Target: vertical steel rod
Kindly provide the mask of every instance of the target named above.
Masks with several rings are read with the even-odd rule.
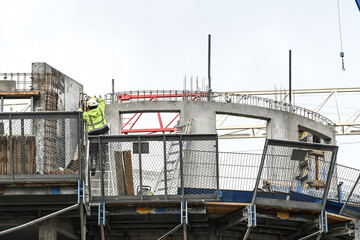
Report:
[[[25,166],[25,144],[24,127],[24,119],[21,119],[21,168],[22,174],[23,174],[27,173],[24,171],[26,171]]]
[[[187,226],[185,222],[183,222],[183,230],[184,240],[187,240],[188,239],[187,234]]]
[[[14,179],[14,167],[13,150],[13,142],[12,125],[12,116],[13,115],[9,114],[9,135],[10,151],[10,157],[11,171],[11,175],[13,181]]]
[[[102,149],[101,143],[101,139],[99,135],[98,140],[99,158],[100,158],[98,162],[100,165],[99,170],[100,168],[100,174],[101,190],[101,202],[104,202],[104,181],[103,164],[102,154],[101,147]]]
[[[84,204],[82,200],[80,203],[80,221],[81,227],[80,225],[81,229],[81,240],[86,240],[86,223],[85,221],[86,217],[84,211]],[[82,190],[85,191],[85,189]]]
[[[140,184],[140,193],[141,201],[143,201],[143,186],[142,171],[142,167],[141,150],[141,137],[138,137],[138,146],[139,162],[139,168]]]
[[[82,148],[83,150],[83,140],[82,142],[83,136],[83,129],[82,124],[83,120],[82,118],[82,114],[83,113],[79,112],[77,120],[78,130],[78,154],[77,159],[79,167],[79,180],[84,179],[85,175],[83,161]]]
[[[211,86],[211,34],[209,34],[208,37],[208,99],[210,102]]]
[[[184,166],[183,159],[183,154],[182,139],[182,135],[180,135],[179,142],[180,161],[180,171],[181,187],[181,195],[183,199],[184,197],[184,172],[183,167],[184,169],[183,164]]]
[[[101,240],[105,240],[105,232],[103,223],[102,220],[100,224],[101,234]]]
[[[218,137],[216,137],[216,184],[217,192],[216,190],[217,194],[217,200],[220,200],[220,196],[219,181],[219,160],[218,143]]]
[[[165,196],[165,200],[168,200],[168,196],[167,181],[167,168],[166,151],[166,136],[164,136],[163,139],[163,144],[164,160],[164,180]]]
[[[114,83],[114,79],[112,79],[112,103],[116,102],[115,101],[115,96]]]
[[[289,50],[289,104],[292,104],[292,52],[293,51]]]

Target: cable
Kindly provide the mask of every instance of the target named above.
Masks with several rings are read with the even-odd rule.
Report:
[[[338,16],[339,29],[340,43],[341,49],[340,56],[342,59],[342,71],[345,71],[344,60],[343,44],[342,39],[341,21],[340,8],[339,0],[337,0]]]

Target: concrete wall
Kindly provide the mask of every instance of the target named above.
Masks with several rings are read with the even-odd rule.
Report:
[[[57,84],[58,96],[58,110],[78,110],[78,105],[79,93],[83,92],[83,85],[79,83],[73,79],[65,75],[61,72],[48,64],[43,62],[32,63],[32,73],[36,74],[37,73],[43,74],[46,73],[57,74],[59,77]],[[41,81],[44,81],[44,79],[40,77],[40,98],[34,101],[34,110],[45,110],[45,93],[44,95],[45,90],[43,86],[41,86]],[[37,85],[34,86],[36,89]]]
[[[7,92],[15,91],[16,87],[16,81],[12,80],[0,80],[0,91]]]
[[[298,140],[298,129],[306,130],[327,140],[328,143],[333,143],[335,138],[335,132],[327,126],[302,116],[287,112],[260,107],[231,103],[203,102],[178,102],[166,101],[162,102],[143,102],[117,103],[108,105],[106,109],[107,120],[111,122],[112,134],[119,134],[121,126],[120,121],[120,113],[137,112],[150,112],[167,111],[169,112],[180,111],[180,124],[183,125],[191,118],[193,119],[190,133],[216,133],[216,114],[228,114],[236,116],[246,117],[267,120],[267,138],[290,140]]]
[[[34,111],[46,111],[46,91],[45,80],[49,81],[52,79],[46,79],[41,74],[50,73],[58,76],[54,80],[56,87],[56,91],[58,95],[57,106],[57,110],[61,111],[65,110],[66,111],[77,110],[79,106],[78,105],[79,94],[83,91],[83,86],[79,83],[59,71],[48,64],[43,62],[32,63],[32,72],[34,75],[34,89],[40,91],[40,96],[38,99],[34,99]],[[56,154],[55,169],[66,166],[74,156],[75,150],[73,146],[74,142],[73,140],[77,138],[77,131],[71,131],[72,129],[76,129],[77,125],[75,120],[65,120],[56,120],[56,133],[54,136],[50,135],[56,143],[56,152],[65,152],[65,160],[64,158],[64,154]],[[38,121],[34,126],[34,131],[36,135],[38,145],[37,148],[37,171],[43,173],[45,169],[43,168],[44,164],[44,149],[46,144],[44,141],[45,132],[44,131],[45,121]],[[40,74],[40,78],[35,75],[38,73]],[[65,151],[63,150],[65,145]]]

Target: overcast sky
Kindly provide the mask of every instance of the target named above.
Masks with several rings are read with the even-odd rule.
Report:
[[[109,93],[111,89],[111,79],[115,78],[115,91],[151,89],[182,89],[184,76],[207,77],[207,36],[212,33],[212,89],[218,91],[274,89],[274,86],[286,88],[288,83],[288,50],[293,49],[293,88],[359,87],[360,69],[360,13],[354,0],[340,0],[343,42],[346,72],[341,71],[341,64],[337,4],[337,0],[235,0],[231,1],[199,0],[172,1],[168,0],[119,1],[67,0],[56,1],[46,0],[0,0],[0,72],[31,72],[31,62],[46,62],[84,85],[85,90],[89,95]]]

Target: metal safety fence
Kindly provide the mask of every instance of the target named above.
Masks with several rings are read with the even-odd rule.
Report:
[[[143,201],[149,200],[210,199],[219,199],[217,135],[133,135],[129,136],[119,135],[104,135],[99,137],[89,136],[89,147],[88,162],[90,163],[96,158],[96,169],[93,173],[89,164],[88,169],[88,177],[87,181],[90,188],[90,199],[97,200],[102,199],[118,201],[134,200]]]
[[[326,177],[326,173],[325,169],[329,166],[330,162],[326,162],[322,155],[321,151],[317,152],[321,156],[316,158],[312,153],[316,153],[314,150],[310,150],[305,158],[301,163],[295,164],[297,162],[290,162],[291,165],[287,165],[286,160],[290,161],[291,156],[267,154],[267,158],[276,162],[272,164],[267,164],[263,169],[264,173],[263,182],[260,181],[258,190],[263,196],[273,194],[279,196],[284,192],[283,199],[285,199],[289,191],[299,193],[299,198],[294,198],[294,200],[301,201],[320,201],[324,190],[324,185]],[[249,191],[253,191],[256,184],[257,176],[261,162],[262,154],[248,153],[224,152],[219,152],[219,181],[221,190]],[[359,182],[360,170],[339,164],[335,164],[327,199],[338,203],[345,204],[349,206],[360,207],[360,184]],[[293,186],[285,183],[292,180]],[[319,186],[314,185],[317,178]]]
[[[284,201],[291,202],[298,204],[293,202],[303,202],[320,204],[323,211],[330,191],[331,185],[336,185],[336,181],[331,181],[333,176],[338,148],[337,146],[322,144],[296,142],[288,141],[267,139],[264,148],[258,174],[256,181],[252,200],[252,204],[261,201],[261,199],[269,199],[279,201]]]
[[[83,137],[83,121],[81,112],[29,112],[25,113],[0,113],[0,183],[10,182],[25,181],[37,182],[38,181],[57,180],[61,181],[66,180],[78,180],[82,178],[83,163],[82,158],[84,150]]]

